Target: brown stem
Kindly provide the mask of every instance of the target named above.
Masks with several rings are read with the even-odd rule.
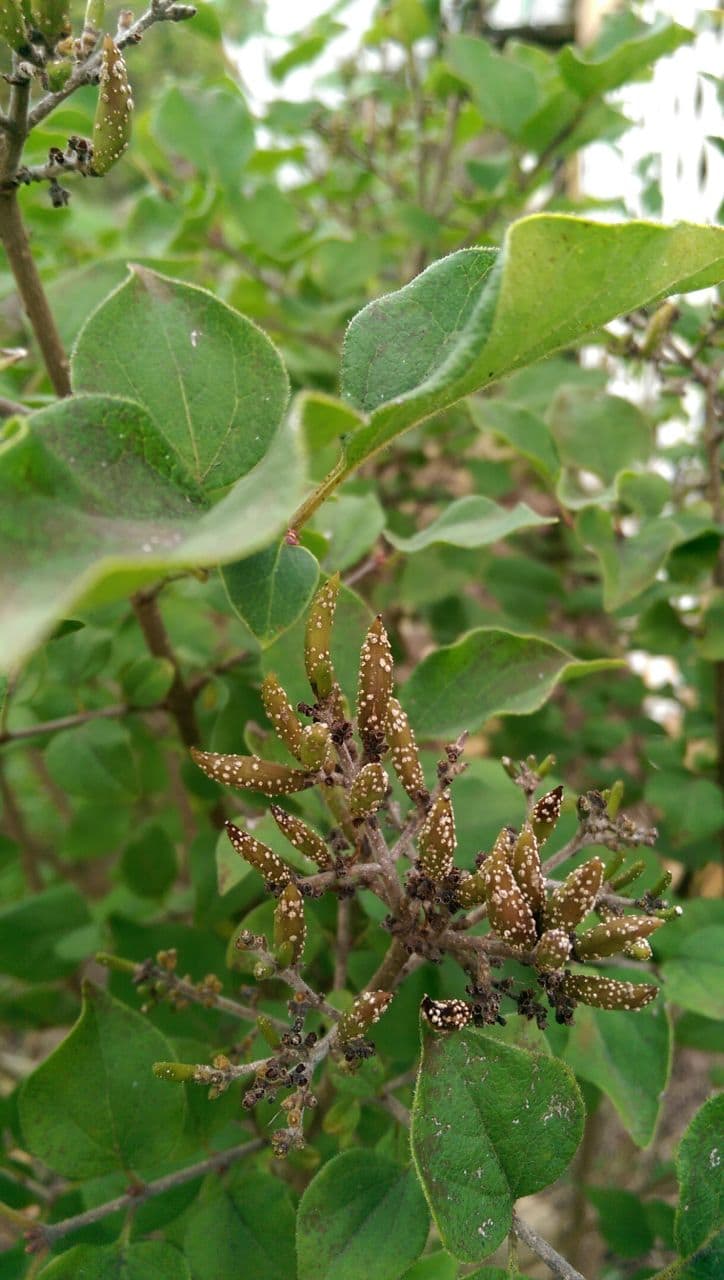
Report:
[[[0,418],[7,418],[19,415],[26,415],[28,411],[26,407],[20,403],[1,397],[0,398]]]
[[[347,963],[351,940],[351,900],[347,898],[341,898],[338,903],[337,928],[333,985],[333,990],[340,990],[345,987],[347,976]]]
[[[21,810],[17,803],[13,790],[4,772],[0,767],[0,797],[2,801],[5,824],[9,835],[20,847],[23,870],[29,889],[35,893],[43,889],[43,881],[38,864],[44,855],[43,847],[28,830]]]
[[[262,1139],[254,1139],[214,1154],[203,1160],[164,1176],[84,1212],[56,1223],[34,1225],[25,1233],[28,1240],[28,1252],[37,1253],[65,1237],[99,1221],[110,1215],[131,1207],[135,1208],[146,1201],[167,1191],[214,1171],[223,1170],[240,1159],[257,1151],[264,1145]]]
[[[134,983],[151,982],[162,982],[167,992],[172,991],[187,1001],[211,1008],[243,1021],[255,1023],[258,1017],[257,1010],[204,987],[197,987],[192,982],[178,977],[173,973],[150,961],[138,963],[113,955],[102,952],[95,956],[96,962],[111,970],[128,974]],[[287,1024],[273,1017],[269,1021],[285,1030]]]
[[[513,1217],[513,1228],[517,1237],[524,1242],[531,1251],[539,1257],[552,1272],[562,1280],[585,1280],[584,1276],[572,1266],[540,1235],[514,1212]]]
[[[0,194],[0,237],[24,307],[41,351],[47,371],[56,394],[61,397],[70,396],[71,390],[69,362],[33,258],[29,240],[19,207],[16,190]]]
[[[722,445],[724,434],[719,417],[717,399],[717,384],[720,370],[715,366],[707,370],[705,389],[706,397],[704,440],[707,462],[709,495],[713,520],[719,525],[724,524],[724,497],[722,491]],[[714,661],[714,709],[717,749],[717,774],[720,787],[724,790],[724,660]],[[724,542],[720,544],[713,576],[715,585],[724,589]]]

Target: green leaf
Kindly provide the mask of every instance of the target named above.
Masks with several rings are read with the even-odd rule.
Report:
[[[120,1242],[108,1246],[76,1245],[54,1259],[40,1272],[38,1280],[151,1280],[191,1280],[191,1274],[183,1254],[173,1245],[160,1241]]]
[[[288,1280],[296,1275],[294,1248],[294,1215],[287,1189],[283,1182],[260,1170],[251,1171],[240,1166],[224,1184],[216,1176],[207,1180],[196,1203],[189,1212],[184,1240],[184,1249],[193,1275],[208,1280],[227,1280],[243,1273],[257,1280]]]
[[[661,17],[632,38],[622,41],[601,58],[583,56],[574,46],[564,46],[558,57],[560,72],[566,83],[583,99],[606,93],[650,67],[657,59],[673,52],[682,44],[689,43],[695,38],[695,33]]]
[[[172,279],[137,265],[123,284],[92,314],[80,333],[72,360],[73,389],[125,397],[145,407],[167,452],[187,478],[206,495],[217,493],[250,471],[264,457],[278,427],[288,399],[288,380],[278,351],[258,327],[205,290]]]
[[[358,1280],[362,1275],[371,1280],[397,1280],[424,1249],[429,1227],[429,1217],[424,1197],[412,1169],[401,1167],[385,1156],[370,1150],[357,1149],[344,1152],[325,1164],[309,1185],[300,1202],[297,1223],[298,1280]]]
[[[138,794],[139,786],[128,730],[121,724],[99,719],[55,734],[45,752],[45,763],[54,782],[70,795],[75,795],[96,801],[127,802]]]
[[[519,137],[523,126],[539,105],[539,90],[537,80],[532,70],[511,58],[494,51],[485,40],[465,35],[457,35],[447,39],[446,60],[451,69],[470,87],[473,99],[486,124],[494,126],[513,138]]]
[[[185,1117],[185,1101],[182,1091],[154,1078],[151,1068],[153,1061],[173,1059],[172,1047],[146,1019],[93,985],[86,983],[81,1016],[62,1043],[25,1081],[18,1100],[20,1123],[29,1150],[59,1174],[78,1179],[97,1176],[117,1170],[141,1172],[160,1162],[173,1150],[181,1135]]]
[[[597,1211],[600,1231],[609,1247],[619,1256],[625,1258],[641,1258],[654,1244],[654,1234],[645,1215],[644,1206],[640,1198],[632,1192],[612,1187],[586,1187],[585,1194]]]
[[[31,416],[0,450],[0,625],[4,634],[0,663],[13,667],[61,617],[67,616],[80,599],[121,597],[172,568],[212,564],[252,553],[285,528],[301,496],[303,477],[299,434],[290,421],[279,428],[263,458],[209,511],[204,495],[190,493],[187,479],[153,423],[138,404],[102,396],[65,399]]]
[[[608,225],[566,215],[538,214],[512,224],[494,266],[492,250],[464,249],[434,264],[403,289],[370,304],[353,319],[347,332],[342,363],[343,396],[369,414],[369,421],[347,443],[346,462],[350,470],[409,426],[504,375],[581,339],[616,316],[671,293],[718,282],[724,265],[724,229],[686,224],[669,227],[642,221]]]
[[[600,562],[604,588],[604,605],[607,610],[614,610],[634,599],[652,583],[673,549],[715,530],[710,521],[697,517],[693,519],[666,517],[651,519],[643,523],[635,535],[622,540],[615,531],[612,516],[600,507],[591,506],[582,510],[576,521],[576,531],[581,541],[595,553]]]
[[[174,845],[165,829],[159,822],[151,821],[138,831],[123,851],[120,866],[123,879],[130,889],[141,897],[160,898],[165,894],[174,882],[178,873],[178,864]]]
[[[551,404],[546,420],[556,443],[559,455],[564,465],[593,472],[606,484],[611,484],[621,469],[648,457],[652,444],[651,428],[642,411],[630,401],[618,396],[603,394],[592,396],[589,390],[582,387],[571,386],[561,388]]]
[[[470,403],[473,419],[480,430],[489,430],[502,437],[518,452],[528,459],[547,481],[553,481],[560,469],[560,463],[550,431],[543,419],[528,406],[494,399],[473,398]]]
[[[223,567],[222,576],[229,600],[235,611],[261,646],[265,648],[292,625],[306,609],[315,591],[319,575],[319,567],[313,555],[302,546],[290,545],[284,539],[246,559]]]
[[[718,1280],[724,1267],[724,1232],[721,1227],[724,1207],[724,1094],[709,1099],[697,1113],[682,1138],[677,1159],[677,1168],[680,1190],[679,1203],[675,1224],[675,1236],[677,1247],[682,1255],[696,1254],[694,1264],[683,1274],[693,1280]]]
[[[153,123],[153,132],[168,155],[186,158],[201,172],[210,176],[226,189],[228,195],[237,198],[241,176],[254,150],[254,128],[252,118],[237,85],[225,80],[224,87],[204,90],[197,85],[188,92],[175,84],[166,91],[157,109]]]
[[[520,530],[556,523],[556,519],[540,516],[524,503],[518,503],[512,508],[504,508],[484,497],[465,497],[455,501],[425,528],[407,539],[390,533],[385,536],[393,546],[408,553],[417,552],[434,543],[445,543],[455,546],[469,548],[484,546],[499,541]]]
[[[121,682],[126,700],[133,706],[151,706],[163,700],[170,688],[175,674],[173,665],[169,659],[140,655],[121,672]]]
[[[457,1262],[448,1254],[442,1251],[437,1251],[418,1260],[404,1275],[403,1280],[456,1280],[458,1272]]]
[[[536,637],[516,635],[496,628],[479,628],[468,633],[454,644],[438,649],[419,664],[404,687],[402,701],[416,732],[423,737],[437,737],[475,730],[495,715],[506,714],[523,715],[535,711],[545,703],[559,682],[619,666],[615,660],[579,661],[557,646]]]
[[[682,937],[674,952],[665,958],[662,969],[667,998],[682,1007],[710,1018],[724,1018],[724,927],[713,925]]]
[[[575,1019],[563,1057],[581,1078],[597,1086],[610,1098],[624,1126],[639,1147],[647,1147],[654,1135],[670,1071],[672,1034],[670,1021],[660,997],[652,1005],[635,1013],[596,1010],[580,1005],[576,1008]],[[635,981],[638,976],[633,972],[622,975]]]
[[[376,495],[371,492],[363,495],[343,494],[331,501],[326,502],[315,520],[315,527],[330,543],[329,551],[325,559],[325,567],[330,571],[344,571],[359,562],[365,554],[372,548],[385,527],[386,519],[385,514]]]
[[[11,904],[0,911],[0,972],[23,980],[36,981],[40,978],[47,981],[64,975],[75,968],[75,962],[61,959],[55,949],[69,931],[81,928],[90,923],[90,915],[85,900],[74,886],[67,884],[56,886],[35,894],[27,900]]]
[[[450,1253],[465,1262],[477,1262],[491,1254],[510,1229],[515,1200],[547,1187],[566,1169],[583,1135],[584,1105],[572,1073],[557,1059],[521,1050],[473,1030],[440,1037],[424,1031],[422,1058],[413,1108],[412,1146],[415,1162],[443,1243]]]

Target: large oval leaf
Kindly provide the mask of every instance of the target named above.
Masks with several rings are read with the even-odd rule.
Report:
[[[714,1280],[721,1276],[724,1265],[724,1231],[722,1227],[724,1204],[724,1095],[709,1099],[695,1116],[681,1141],[677,1163],[680,1191],[680,1197],[675,1226],[676,1245],[681,1254],[691,1258],[692,1267],[683,1273],[688,1280]]]
[[[261,646],[265,648],[292,625],[305,610],[314,593],[319,575],[319,566],[313,555],[305,547],[289,544],[284,539],[250,557],[226,566],[222,569],[222,578],[232,607]]]
[[[491,1254],[510,1229],[514,1204],[519,1197],[539,1191],[560,1176],[575,1153],[583,1132],[584,1110],[581,1094],[569,1069],[557,1059],[519,1049],[476,1031],[471,1030],[443,1037],[423,1032],[423,1052],[413,1108],[412,1145],[415,1162],[442,1240],[449,1252],[463,1261],[476,1262]]]
[[[185,1253],[194,1275],[209,1280],[229,1280],[237,1276],[247,1275],[255,1280],[288,1280],[295,1275],[294,1238],[294,1214],[286,1187],[281,1181],[259,1170],[253,1171],[240,1167],[224,1185],[214,1176],[207,1181],[196,1203],[189,1212],[184,1242]]]
[[[424,1249],[429,1227],[429,1217],[425,1199],[412,1169],[402,1167],[377,1152],[358,1149],[345,1152],[328,1162],[311,1182],[300,1202],[297,1224],[298,1277],[303,1280],[398,1280]]]
[[[147,1020],[100,989],[87,984],[80,1018],[62,1043],[25,1081],[19,1097],[20,1124],[29,1150],[56,1172],[75,1179],[93,1177],[117,1170],[144,1172],[168,1156],[180,1138],[185,1118],[185,1099],[181,1090],[172,1089],[154,1077],[149,1064],[175,1056],[166,1039]]]
[[[203,289],[174,280],[144,267],[134,266],[128,279],[99,306],[81,330],[72,360],[73,390],[121,396],[140,403],[147,411],[168,453],[174,455],[192,482],[207,494],[222,490],[249,471],[263,458],[277,429],[287,403],[289,387],[281,357],[271,341],[257,326]]]
[[[404,687],[403,703],[417,733],[424,737],[437,737],[475,730],[493,716],[501,714],[529,714],[543,705],[561,679],[570,679],[621,665],[617,661],[607,659],[580,661],[557,646],[535,637],[517,635],[495,628],[480,628],[470,632],[453,645],[440,648],[422,661]]]

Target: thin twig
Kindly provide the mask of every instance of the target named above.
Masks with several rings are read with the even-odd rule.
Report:
[[[155,982],[162,983],[168,992],[173,991],[181,998],[193,1003],[222,1012],[240,1020],[255,1023],[259,1015],[258,1010],[215,992],[204,986],[200,987],[151,961],[138,963],[102,952],[96,955],[96,961],[107,968],[128,974],[134,983]],[[271,1016],[270,1021],[281,1029],[286,1029],[286,1023]]]
[[[337,925],[333,986],[333,990],[341,990],[345,987],[347,978],[347,963],[351,940],[351,900],[347,898],[341,898],[338,904]]]
[[[28,408],[22,404],[0,396],[0,418],[7,418],[15,416],[26,416],[29,412]]]
[[[584,1276],[567,1262],[548,1242],[514,1212],[513,1217],[513,1228],[516,1234],[527,1246],[534,1253],[539,1257],[552,1272],[562,1280],[585,1280]]]

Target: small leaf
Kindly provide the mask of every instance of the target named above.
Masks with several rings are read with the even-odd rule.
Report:
[[[519,503],[513,508],[504,508],[484,497],[466,497],[453,502],[444,512],[418,533],[407,538],[388,532],[385,537],[395,547],[408,553],[417,552],[434,543],[443,543],[466,548],[485,546],[501,540],[522,529],[538,527],[558,522],[554,519],[540,516],[524,503]]]
[[[363,1275],[372,1280],[398,1280],[424,1249],[429,1227],[429,1217],[424,1197],[412,1169],[405,1169],[373,1150],[358,1149],[345,1152],[329,1161],[314,1178],[303,1195],[299,1207],[297,1227],[298,1280],[359,1280]]]
[[[222,577],[232,607],[261,646],[265,648],[292,625],[307,607],[315,591],[319,575],[319,567],[313,555],[303,547],[291,545],[282,540],[246,559],[222,567]]]
[[[151,706],[163,700],[170,688],[175,674],[173,665],[169,659],[146,656],[138,656],[121,674],[121,681],[125,697],[129,704],[136,707]]]
[[[437,737],[475,730],[496,714],[528,714],[544,704],[560,680],[567,680],[621,665],[613,660],[580,661],[551,643],[531,636],[520,636],[494,628],[480,628],[469,633],[453,645],[441,648],[421,661],[404,688],[403,701],[414,730],[422,737]]]
[[[373,546],[384,529],[386,521],[385,513],[374,492],[362,495],[342,494],[334,501],[326,502],[315,520],[315,528],[325,536],[331,546],[324,562],[329,568],[342,572],[358,563]]]
[[[221,87],[205,90],[195,84],[192,90],[185,90],[178,85],[172,85],[162,97],[153,121],[153,133],[170,156],[183,156],[200,172],[215,180],[231,195],[237,198],[241,176],[254,150],[254,127],[251,114],[237,85],[230,80],[224,80]]]
[[[19,1097],[19,1119],[28,1149],[56,1172],[71,1178],[90,1178],[117,1170],[142,1172],[168,1156],[180,1138],[185,1116],[185,1101],[181,1090],[171,1089],[153,1077],[150,1066],[153,1061],[173,1059],[173,1051],[164,1037],[145,1018],[99,989],[87,983],[80,1017],[63,1042],[25,1081]]]
[[[467,35],[453,35],[447,41],[447,61],[452,70],[469,85],[473,98],[483,117],[485,124],[494,126],[514,138],[519,136],[522,126],[538,107],[540,94],[536,77],[531,68],[495,51],[487,41]]]
[[[69,932],[82,928],[90,922],[90,914],[84,898],[73,885],[58,885],[35,894],[27,900],[10,904],[0,911],[0,972],[22,980],[36,982],[41,974],[45,981],[64,975],[77,966],[75,960],[63,960],[55,949]]]
[[[152,1240],[126,1243],[120,1241],[110,1246],[76,1245],[51,1261],[39,1274],[38,1280],[151,1280],[191,1280],[191,1274],[183,1254],[170,1243]]]
[[[509,1046],[480,1032],[468,1030],[445,1037],[423,1036],[423,1053],[413,1109],[412,1142],[414,1158],[443,1243],[450,1253],[466,1262],[477,1262],[491,1254],[510,1229],[515,1200],[546,1187],[564,1171],[575,1152],[583,1131],[584,1106],[573,1076],[559,1060]]]
[[[696,1270],[684,1274],[703,1280],[716,1280],[724,1266],[724,1233],[722,1229],[722,1214],[724,1210],[724,1094],[709,1099],[693,1118],[681,1141],[677,1161],[680,1195],[675,1224],[675,1240],[680,1253],[685,1256],[696,1252]]]
[[[585,55],[573,46],[564,46],[557,59],[563,80],[583,99],[606,93],[643,71],[647,71],[655,60],[673,52],[681,45],[694,40],[694,32],[660,16],[653,24],[630,38],[622,41],[601,57]]]
[[[600,563],[604,587],[604,605],[607,610],[614,610],[634,599],[653,582],[672,550],[705,534],[718,531],[710,521],[696,517],[693,522],[680,518],[666,517],[654,518],[644,522],[633,537],[622,539],[616,534],[610,513],[596,506],[589,506],[579,514],[576,524],[576,532],[581,541],[594,552]]]

